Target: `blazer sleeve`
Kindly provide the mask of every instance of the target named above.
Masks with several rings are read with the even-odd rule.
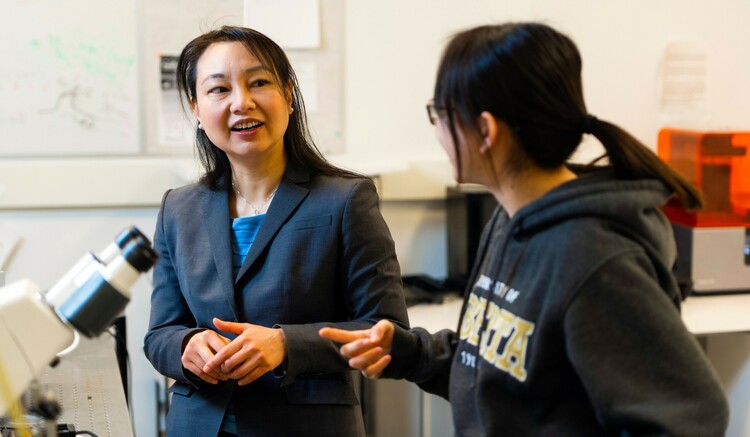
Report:
[[[400,270],[390,232],[379,210],[379,199],[373,183],[368,178],[356,181],[349,193],[343,211],[339,254],[340,278],[341,299],[349,320],[336,323],[321,323],[294,325],[286,324],[277,325],[285,332],[287,350],[287,361],[282,384],[291,384],[296,378],[343,371],[349,369],[347,362],[341,358],[336,344],[319,336],[317,331],[325,325],[350,330],[367,329],[382,319],[389,319],[399,326],[408,327],[408,318],[403,294]]]
[[[190,378],[191,374],[183,368],[181,361],[183,343],[193,334],[202,330],[196,327],[196,322],[180,289],[176,273],[173,266],[170,245],[170,238],[167,209],[167,201],[170,191],[167,191],[163,198],[157,221],[154,237],[154,247],[159,255],[159,259],[153,269],[154,287],[151,297],[151,312],[149,326],[144,342],[144,351],[146,356],[159,373],[175,380],[187,383],[194,383],[198,381],[196,377]]]

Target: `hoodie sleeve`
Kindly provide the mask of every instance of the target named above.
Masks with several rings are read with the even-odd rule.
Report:
[[[382,378],[405,379],[415,383],[426,392],[440,396],[447,400],[449,399],[449,379],[451,363],[458,343],[456,333],[447,329],[431,334],[423,328],[413,328],[408,330],[396,325],[391,350],[392,361],[383,372]]]
[[[696,340],[683,324],[678,309],[660,286],[652,264],[643,251],[633,250],[604,261],[588,278],[568,307],[564,320],[566,347],[570,358],[592,402],[598,419],[608,431],[638,435],[723,436],[728,422],[728,405],[715,373]]]

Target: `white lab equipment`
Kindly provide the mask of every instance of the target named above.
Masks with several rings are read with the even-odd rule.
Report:
[[[46,292],[29,279],[23,279],[0,288],[0,416],[6,415],[11,405],[17,402],[44,369],[58,360],[58,354],[71,345],[78,333],[93,338],[104,332],[123,311],[130,299],[130,288],[140,275],[150,270],[158,257],[149,240],[134,226],[122,231],[113,242],[98,255],[89,252],[67,273]]]

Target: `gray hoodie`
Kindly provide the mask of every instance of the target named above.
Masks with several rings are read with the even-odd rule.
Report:
[[[658,208],[669,196],[668,190],[656,180],[617,180],[608,168],[590,173],[560,186],[522,208],[511,220],[500,207],[486,228],[466,294],[457,332],[445,330],[432,335],[421,329],[397,329],[392,350],[393,359],[384,376],[407,379],[419,383],[422,388],[450,400],[458,436],[609,435],[723,436],[728,422],[728,405],[715,375],[694,337],[685,328],[678,313],[682,297],[671,271],[676,255],[670,224]]]

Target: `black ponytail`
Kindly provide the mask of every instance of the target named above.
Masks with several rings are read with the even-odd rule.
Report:
[[[663,161],[652,151],[626,131],[614,124],[588,116],[584,121],[584,130],[596,137],[606,150],[609,161],[613,168],[617,177],[621,179],[655,179],[659,180],[672,189],[676,198],[683,207],[688,210],[700,209],[703,205],[703,199],[701,193],[695,187]]]

